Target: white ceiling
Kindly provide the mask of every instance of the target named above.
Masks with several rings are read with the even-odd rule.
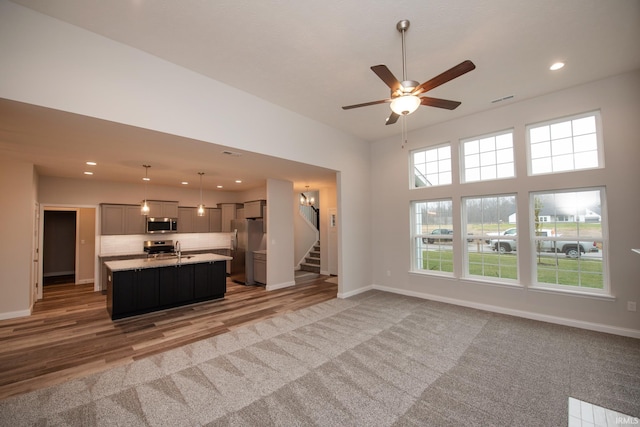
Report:
[[[385,119],[390,113],[388,103],[345,111],[340,106],[388,98],[389,89],[370,69],[371,65],[384,64],[402,81],[401,35],[396,29],[397,21],[408,18],[412,24],[407,33],[407,78],[423,82],[469,58],[478,68],[429,92],[429,96],[462,101],[462,105],[454,111],[422,106],[406,120],[409,131],[451,119],[640,68],[640,1],[636,0],[434,0],[325,0],[321,2],[298,1],[226,0],[192,2],[162,1],[12,0],[17,3],[162,58],[369,141],[400,134],[400,124],[385,126]],[[132,165],[114,157],[120,143],[129,150],[128,158],[141,159],[126,141],[143,141],[134,150],[143,150],[149,131],[4,101],[0,105],[0,151],[33,158],[41,174],[66,176],[70,168],[60,165],[66,151],[75,147],[72,141],[86,142],[82,132],[104,131],[99,153],[113,163],[113,175],[122,179],[131,174],[139,181],[141,172],[131,173]],[[264,156],[246,155],[234,159],[245,173],[253,172],[248,181],[270,177],[293,180],[299,186],[315,179],[332,179],[332,172],[317,168],[305,171],[298,164],[270,159],[275,163],[260,161]],[[194,155],[159,158],[149,174],[163,168],[171,181],[205,167],[198,163],[204,149],[211,155],[220,155],[220,146],[166,137],[167,154],[179,143],[188,146]],[[59,141],[52,141],[58,150],[35,146],[37,132],[51,132],[47,126],[58,126]],[[568,64],[561,71],[551,72],[547,68],[558,59]],[[222,178],[236,168],[204,171]],[[508,96],[515,98],[494,104],[490,101]],[[48,121],[50,114],[65,116]]]

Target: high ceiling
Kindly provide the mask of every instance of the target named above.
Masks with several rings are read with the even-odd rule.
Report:
[[[13,0],[13,2],[157,56],[368,141],[400,135],[400,124],[384,126],[390,105],[384,104],[346,111],[340,106],[388,98],[389,89],[370,69],[371,65],[384,64],[402,81],[401,36],[395,25],[400,19],[410,19],[411,25],[406,35],[407,78],[423,82],[468,58],[475,63],[476,69],[429,92],[429,96],[462,101],[462,105],[453,111],[423,106],[407,118],[408,131],[640,68],[640,0],[477,0],[379,0],[327,0],[320,2],[291,1],[227,0],[191,2],[175,1],[153,2],[137,0],[102,1],[70,0]],[[13,126],[13,133],[3,132],[0,149],[13,151],[28,150],[21,156],[38,155],[37,164],[41,173],[54,175],[62,173],[54,160],[56,151],[35,149],[27,142],[28,134],[17,132]],[[84,122],[94,120],[81,117],[66,117],[75,128],[62,136],[81,140],[83,129],[106,125],[113,134],[141,136],[142,130],[110,123]],[[190,140],[194,158],[184,158],[176,168],[185,171],[195,171],[199,150],[212,150]],[[6,113],[17,105],[7,100],[0,105],[0,130],[7,129]],[[56,113],[19,106],[19,110],[42,116]],[[272,174],[284,165],[274,163],[270,170],[255,170],[255,175]],[[567,65],[554,73],[547,68],[557,60]],[[20,146],[9,141],[12,135],[22,135]],[[319,176],[331,175],[330,170],[311,170]],[[235,159],[240,162],[252,160],[248,155]],[[491,101],[513,97],[496,103]]]

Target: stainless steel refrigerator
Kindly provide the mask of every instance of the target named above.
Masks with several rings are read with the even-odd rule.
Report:
[[[231,221],[231,228],[232,232],[231,241],[231,254],[232,258],[230,266],[230,278],[235,282],[248,285],[255,284],[253,277],[253,251],[264,250],[266,246],[263,222],[261,219],[241,219]]]

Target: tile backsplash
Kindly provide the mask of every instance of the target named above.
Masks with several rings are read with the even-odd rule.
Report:
[[[231,233],[182,233],[180,234],[172,234],[152,235],[148,234],[130,235],[114,235],[100,236],[100,255],[119,255],[143,253],[143,245],[145,240],[171,240],[180,242],[182,251],[192,250],[209,249],[230,248]]]

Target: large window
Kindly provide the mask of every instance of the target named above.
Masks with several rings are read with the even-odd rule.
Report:
[[[464,199],[463,206],[464,211],[463,215],[466,225],[467,242],[464,246],[464,254],[466,262],[466,269],[465,274],[470,277],[493,279],[500,281],[517,281],[518,277],[516,248],[517,240],[517,229],[515,224],[516,212],[516,195],[500,195],[498,196],[470,197]]]
[[[412,202],[412,223],[413,231],[412,236],[414,257],[412,262],[414,271],[423,271],[453,274],[453,255],[452,246],[453,238],[452,213],[452,200],[439,200],[437,201],[420,201]]]
[[[598,129],[600,118],[598,111],[573,117],[528,126],[527,131],[530,161],[530,175],[556,173],[584,169],[597,168],[602,166],[602,152]]]
[[[464,163],[463,172],[463,181],[468,182],[492,180],[506,178],[510,178],[515,177],[513,143],[513,131],[508,131],[462,140],[462,158]]]
[[[437,147],[426,149],[416,150],[411,153],[412,181],[413,188],[452,184],[451,148],[449,144],[445,144]]]
[[[596,290],[606,290],[605,276],[603,270],[603,253],[604,249],[603,228],[606,220],[602,211],[604,189],[591,189],[589,190],[558,192],[539,192],[531,194],[532,241],[534,258],[536,284]]]
[[[600,112],[589,112],[526,126],[526,147],[513,144],[516,139],[513,129],[460,140],[456,142],[410,152],[411,188],[451,184],[453,176],[458,176],[462,185],[457,187],[425,188],[419,194],[430,194],[430,200],[411,201],[411,272],[426,273],[503,286],[521,286],[539,291],[588,294],[592,297],[610,297],[605,187],[567,188],[566,183],[583,176],[584,172],[573,171],[604,167]],[[521,160],[526,161],[529,174],[514,179],[516,170],[524,169],[525,165],[515,165]],[[565,172],[563,181],[559,176],[532,176]],[[452,162],[452,154],[460,154],[460,162]]]

